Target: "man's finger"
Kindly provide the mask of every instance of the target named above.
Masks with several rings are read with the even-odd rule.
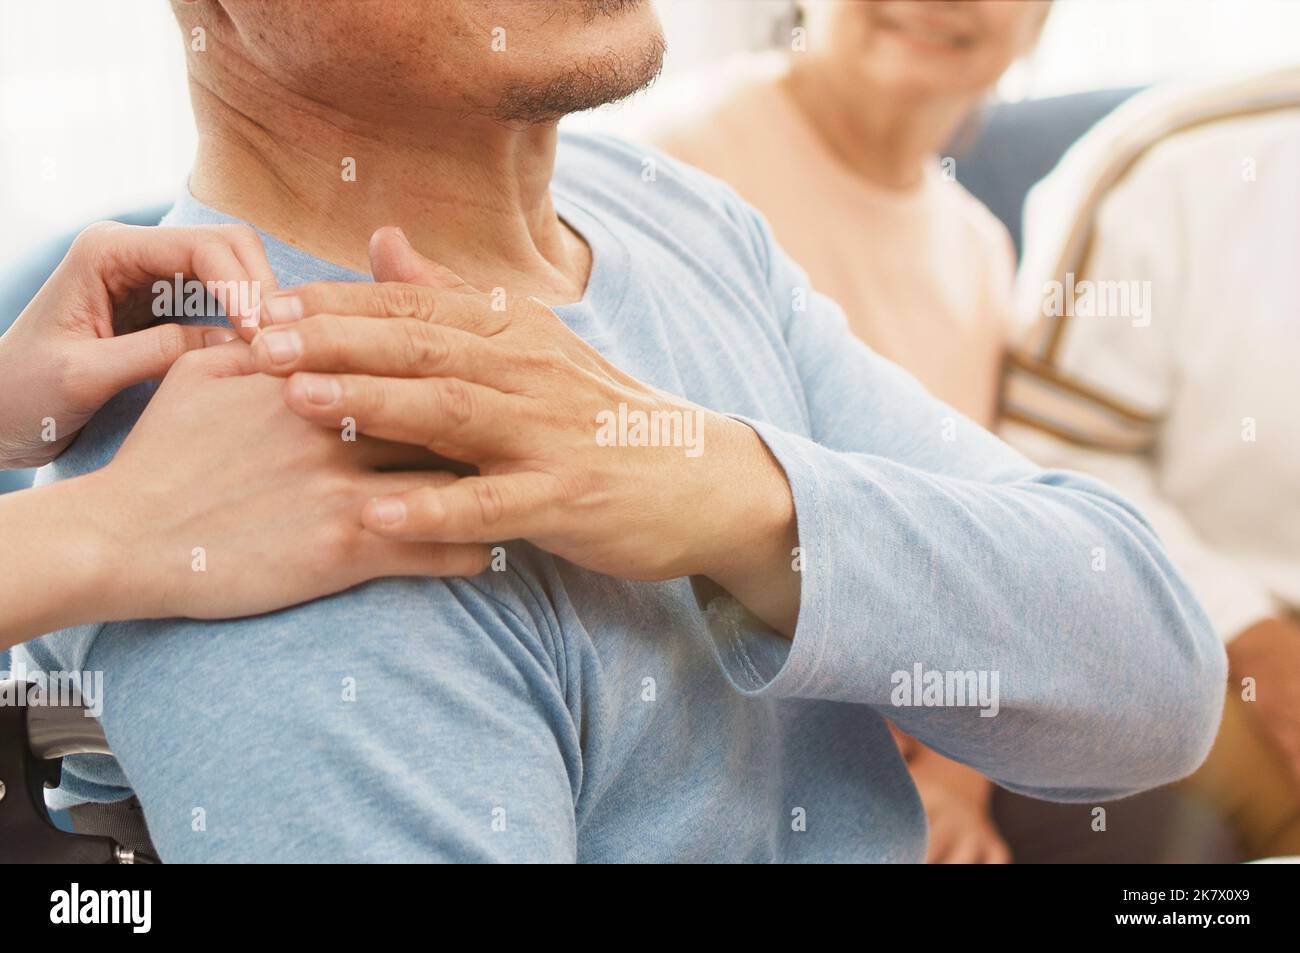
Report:
[[[543,533],[556,503],[554,479],[541,473],[517,473],[507,475],[466,477],[441,488],[427,486],[402,494],[378,498],[367,503],[362,515],[364,525],[373,532],[387,537],[453,543],[489,543],[519,538],[529,538]]]
[[[373,233],[369,245],[372,273],[376,282],[398,282],[422,285],[445,291],[464,294],[473,294],[479,291],[448,268],[421,255],[416,251],[400,228],[388,226],[378,229]]]
[[[276,292],[262,299],[261,327],[297,322],[313,316],[327,314],[360,316],[374,318],[410,318],[454,328],[485,336],[497,335],[509,325],[509,315],[505,310],[493,310],[488,296],[450,293],[412,283],[386,282],[370,284],[358,282],[315,282]]]
[[[461,478],[453,473],[441,470],[425,471],[409,471],[380,472],[363,475],[358,484],[358,505],[362,508],[371,498],[401,494],[425,487],[441,488],[450,485]],[[360,519],[360,508],[357,515]]]
[[[359,557],[379,575],[401,575],[438,577],[478,575],[487,569],[491,558],[490,546],[480,543],[441,543],[433,544],[371,535],[363,544],[364,552]],[[359,504],[357,516],[359,521],[367,500],[403,494],[422,488],[438,489],[454,483],[458,478],[455,474],[446,472],[394,472],[369,475],[360,480],[359,492],[367,495]]]
[[[417,444],[456,460],[473,464],[530,448],[521,419],[523,403],[491,388],[454,378],[409,379],[360,375],[333,375],[299,372],[287,379],[284,394],[285,403],[301,417],[324,426],[343,427],[351,419],[359,432],[381,439]]]
[[[356,448],[358,464],[367,469],[393,473],[399,475],[408,474],[413,478],[432,473],[447,473],[452,478],[473,472],[473,468],[438,455],[420,445],[381,440],[363,434],[347,446]]]
[[[357,560],[371,578],[395,576],[444,578],[451,577],[472,577],[480,574],[488,568],[492,558],[489,545],[483,544],[434,544],[386,539],[373,534],[363,534]]]
[[[262,329],[253,343],[253,357],[259,370],[278,377],[301,371],[365,374],[395,377],[454,377],[507,390],[522,376],[522,366],[502,347],[475,334],[411,318],[399,318],[381,321],[356,315],[314,315],[291,325]]]

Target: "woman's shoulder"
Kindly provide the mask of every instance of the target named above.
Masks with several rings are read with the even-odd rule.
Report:
[[[966,248],[973,250],[982,267],[988,269],[991,279],[1000,284],[1011,279],[1014,272],[1016,256],[1013,242],[1007,227],[994,213],[959,182],[940,168],[932,173],[930,189],[940,220],[957,233],[957,237]]]

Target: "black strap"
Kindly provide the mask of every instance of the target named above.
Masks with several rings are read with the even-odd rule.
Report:
[[[117,802],[101,803],[89,802],[70,808],[74,830],[78,833],[110,837],[124,848],[134,851],[139,862],[159,863],[158,854],[152,843],[141,806],[135,796]]]

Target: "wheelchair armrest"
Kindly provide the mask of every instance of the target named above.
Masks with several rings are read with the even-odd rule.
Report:
[[[63,756],[82,753],[111,754],[100,724],[80,705],[46,705],[34,683],[7,681],[0,684],[0,863],[82,863],[107,864],[135,862],[134,856],[109,837],[75,834],[60,830],[51,822],[44,800],[44,789],[59,786]]]
[[[44,706],[28,709],[26,723],[26,732],[29,749],[36,758],[43,760],[57,760],[73,754],[112,754],[101,726],[95,718],[89,715],[83,705],[67,706]]]

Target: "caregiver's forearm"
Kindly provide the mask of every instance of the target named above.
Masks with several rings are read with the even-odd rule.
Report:
[[[52,485],[0,495],[0,650],[47,632],[102,619],[111,609],[108,596],[112,591],[109,576],[111,533],[105,522],[105,509],[95,504],[96,480],[93,474]]]

